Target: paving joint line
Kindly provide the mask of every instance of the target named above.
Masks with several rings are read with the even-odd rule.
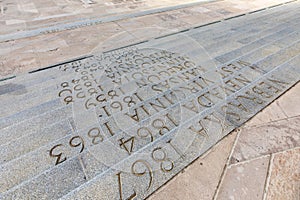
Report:
[[[291,148],[281,150],[276,152],[272,153],[274,156],[277,155],[287,152],[287,151],[300,149],[300,146],[296,146]]]
[[[223,22],[221,20],[217,20],[215,21],[214,21],[207,23],[197,26],[190,28],[192,29],[196,29],[207,26],[221,22]]]
[[[83,60],[94,56],[92,55],[86,55],[88,56],[84,56],[77,58],[73,59],[60,63],[59,63],[52,65],[49,66],[44,68],[40,68],[35,70],[29,71],[28,74],[30,74],[42,71],[56,67],[60,65],[69,64],[67,63],[75,62],[81,60]]]
[[[235,149],[237,143],[239,139],[239,137],[242,131],[240,128],[238,128],[234,129],[231,133],[229,133],[226,137],[230,134],[231,134],[235,131],[237,131],[237,135],[236,136],[230,152],[228,156],[227,160],[224,166],[219,180],[216,188],[212,199],[215,200],[216,200],[219,194],[220,188],[222,184],[228,169],[230,162],[232,156]],[[222,140],[225,138],[221,139]]]
[[[62,139],[67,138],[72,134],[73,134],[72,130],[66,130],[68,131],[64,131],[68,134],[60,138],[56,139],[53,140],[30,151],[17,157],[5,162],[5,163],[0,164],[1,167],[4,164],[19,158],[20,157],[27,154],[37,150],[41,148],[42,147],[47,146],[47,145],[61,140]],[[17,140],[22,139],[34,133],[29,133],[31,134],[28,134],[21,136],[16,139],[5,143],[0,145],[1,148],[3,148],[3,146],[9,145]],[[67,120],[65,119],[66,120],[58,121],[56,122],[51,124],[45,128],[41,129],[41,131],[42,131],[48,128],[53,127],[63,122],[63,121],[71,123]],[[72,127],[70,123],[70,129],[72,129]],[[74,133],[77,133],[79,131],[74,131]],[[38,132],[40,131],[35,131],[35,133]]]
[[[266,176],[266,178],[264,186],[264,191],[262,200],[266,200],[267,199],[267,195],[270,182],[270,179],[272,171],[273,163],[274,155],[271,153],[270,155],[268,168]]]
[[[249,13],[244,13],[242,14],[241,14],[234,16],[226,18],[224,18],[224,20],[228,20],[236,18],[241,17]]]
[[[191,162],[177,173],[176,175],[172,177],[166,182],[162,185],[156,190],[154,191],[145,198],[146,199],[157,192],[158,192],[159,189],[165,186],[170,182],[176,178],[180,173],[184,173],[187,169],[188,168],[195,163],[200,159],[203,159],[211,153],[213,149],[219,147],[222,140],[229,136],[231,134],[235,131],[237,130],[234,130],[232,131],[227,135],[217,142],[215,145],[208,149],[202,154]]]
[[[267,9],[268,8],[263,8],[261,9],[256,10],[249,12],[247,13],[250,14],[251,14],[263,11]]]
[[[238,166],[242,164],[246,164],[259,159],[271,156],[272,152],[270,155],[270,153],[266,153],[268,154],[261,155],[257,157],[253,157],[246,160],[243,160],[243,161],[231,164],[228,166],[231,167]]]
[[[149,42],[151,40],[145,40],[135,43],[120,47],[110,50],[104,51],[102,52],[103,54],[108,53],[119,50],[130,47],[138,45]]]
[[[5,78],[0,79],[0,82],[12,79],[16,78],[16,75],[12,75],[14,76],[3,77]]]
[[[290,119],[294,119],[300,117],[300,115],[295,115],[297,116],[287,117],[285,118],[272,121],[262,124],[246,127],[243,129],[250,129],[252,127],[257,127],[255,128],[260,127],[276,122],[278,122],[285,121]]]

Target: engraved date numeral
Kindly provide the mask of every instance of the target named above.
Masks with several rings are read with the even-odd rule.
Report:
[[[77,148],[76,150],[76,152],[78,148],[79,153],[82,153],[84,151],[85,147],[85,140],[80,136],[74,136],[69,140],[67,144],[58,144],[52,147],[49,152],[50,157],[56,158],[55,166],[56,165],[60,164],[63,162],[67,160],[67,158],[64,154],[63,149],[69,147],[73,148]],[[91,129],[90,129],[87,134],[87,136],[91,139],[91,143],[94,145],[96,145],[103,141],[104,139],[100,132],[100,129],[96,127]]]
[[[131,166],[131,174],[137,177],[142,177],[147,176],[149,181],[148,180],[146,191],[150,191],[149,190],[153,184],[154,178],[154,172],[149,162],[143,159],[139,159],[135,161],[134,161]],[[174,168],[174,163],[169,157],[168,159],[167,152],[161,147],[157,147],[152,151],[151,155],[151,159],[158,163],[160,167],[160,169],[163,173],[167,173],[173,170]],[[123,192],[121,174],[123,172],[119,172],[116,174],[118,178],[118,186],[120,198],[120,200],[123,200]],[[134,189],[132,195],[128,198],[125,200],[131,200],[138,196],[137,195],[135,190]]]
[[[59,145],[56,145],[51,149],[49,155],[50,153],[50,157],[52,157],[56,158],[56,162],[55,165],[57,165],[63,162],[67,159],[66,157],[62,158],[62,153],[56,154],[54,153],[55,149],[61,146],[64,146],[61,144],[57,144]]]

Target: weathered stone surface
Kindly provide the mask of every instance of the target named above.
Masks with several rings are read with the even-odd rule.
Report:
[[[273,153],[300,146],[300,131],[299,127],[300,117],[291,118],[269,123],[254,127],[243,128],[232,156],[231,163],[234,163],[268,154]]]
[[[33,132],[39,132],[44,128],[49,125],[56,123],[62,120],[68,119],[69,116],[72,112],[72,107],[68,106],[69,107],[63,107],[50,112],[42,113],[41,112],[39,116],[37,116],[33,119],[28,119],[19,123],[20,124],[14,124],[1,130],[0,137],[1,135],[0,140],[1,144],[5,144],[9,142],[18,138],[23,137],[32,133]]]
[[[285,119],[287,117],[284,113],[283,109],[279,106],[278,101],[279,100],[275,100],[272,104],[264,109],[253,118],[245,124],[245,127],[259,126],[262,125],[272,122],[274,122]]]
[[[217,199],[221,200],[230,199],[246,199],[244,200],[263,199],[264,188],[266,180],[269,163],[269,155],[261,158],[234,165],[231,165],[228,169],[226,173],[219,192]],[[255,173],[256,178],[252,178]]]
[[[87,181],[79,159],[75,159],[67,165],[62,166],[54,168],[50,172],[48,171],[25,183],[19,188],[15,188],[8,194],[3,197],[9,199],[29,199],[33,198],[38,199],[57,199],[65,193],[83,184]]]
[[[293,32],[291,33],[289,29],[287,32],[285,28],[284,30],[268,35],[265,37],[261,39],[257,40],[252,43],[246,45],[238,49],[225,54],[217,57],[215,59],[221,63],[227,62],[233,59],[238,56],[241,56],[246,53],[250,52],[259,47],[261,48],[263,46],[271,42],[275,42],[282,38],[288,37],[288,38],[292,37],[293,38],[297,38],[299,34],[298,32]],[[285,41],[285,39],[283,39],[280,41]]]
[[[64,137],[72,132],[71,126],[68,120],[64,120],[60,122],[51,126],[48,126],[39,131],[38,129],[37,131],[30,134],[26,135],[15,140],[13,140],[8,143],[1,145],[0,146],[0,152],[2,156],[1,155],[0,161],[0,165],[11,160],[27,153],[47,144],[53,141]]]
[[[267,192],[266,199],[271,200],[275,200],[286,199],[295,200],[299,199],[300,190],[299,186],[300,182],[300,165],[299,167],[300,159],[300,148],[294,148],[296,149],[289,150],[275,155],[272,163],[272,167],[270,173],[270,180]]]
[[[283,112],[289,117],[294,117],[299,115],[300,111],[300,106],[294,106],[292,105],[297,105],[300,101],[300,84],[297,84],[294,88],[293,90],[287,92],[288,95],[284,96],[278,101],[278,105],[282,108]]]

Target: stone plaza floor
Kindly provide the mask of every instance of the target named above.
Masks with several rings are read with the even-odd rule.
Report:
[[[0,175],[0,199],[92,199],[211,200],[300,200],[300,65],[300,0],[274,0],[217,0],[213,1],[181,0],[67,0],[27,1],[5,0],[0,2]]]

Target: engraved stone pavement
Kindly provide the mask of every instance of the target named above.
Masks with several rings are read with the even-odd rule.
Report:
[[[107,51],[87,52],[84,57],[65,62],[45,68],[36,69],[26,75],[0,80],[1,113],[0,117],[0,199],[140,199],[151,198],[164,199],[164,194],[171,199],[196,199],[200,197],[174,196],[167,188],[169,183],[175,194],[181,189],[174,187],[177,175],[194,161],[212,148],[222,147],[219,153],[231,150],[221,142],[231,141],[242,130],[243,134],[239,134],[239,142],[229,161],[232,166],[220,180],[217,193],[220,199],[240,199],[244,194],[228,195],[234,188],[238,188],[240,182],[234,182],[226,188],[220,183],[236,178],[240,170],[251,171],[250,167],[239,167],[239,163],[249,159],[257,167],[256,176],[262,176],[268,172],[269,154],[273,152],[274,145],[266,146],[262,145],[264,140],[271,140],[281,133],[276,129],[266,133],[260,133],[264,129],[253,130],[251,124],[264,124],[267,119],[256,114],[269,105],[272,111],[278,113],[272,102],[294,86],[299,90],[300,70],[300,1],[294,1],[286,4],[211,23],[204,26],[197,26],[181,31],[127,45]],[[287,143],[275,148],[299,147],[298,112],[289,119],[287,131],[294,130],[292,144]],[[37,12],[33,3],[26,3],[22,9],[33,14]],[[280,156],[271,155],[273,166],[281,164]],[[249,179],[242,184],[259,185],[256,179]],[[276,174],[270,174],[271,186],[276,184]],[[270,187],[269,200],[277,189]],[[260,151],[254,150],[250,143],[256,143]],[[217,196],[203,197],[199,199],[213,199]],[[87,6],[95,1],[83,1]],[[288,99],[279,103],[288,105]],[[128,33],[123,33],[119,37],[126,37]],[[263,159],[254,159],[263,154]],[[247,195],[249,199],[261,199],[253,197]],[[291,117],[287,111],[284,115]],[[146,34],[148,29],[141,30]],[[257,192],[263,194],[263,189]],[[254,116],[253,120],[246,122]],[[245,129],[241,127],[246,123]]]

